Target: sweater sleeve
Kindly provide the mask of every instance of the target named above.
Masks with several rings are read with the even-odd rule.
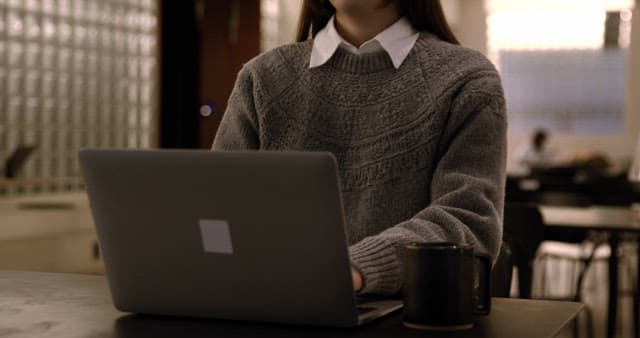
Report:
[[[352,264],[363,275],[364,285],[360,293],[394,294],[400,291],[403,284],[401,251],[408,243],[445,241],[473,245],[476,250],[496,257],[502,237],[506,156],[506,127],[505,104],[499,77],[493,74],[488,77],[481,77],[466,84],[453,101],[448,119],[440,141],[438,162],[431,180],[429,205],[409,219],[388,229],[377,235],[365,238],[349,248]]]
[[[227,104],[226,110],[223,116],[212,145],[212,150],[243,150],[258,149],[260,144],[258,134],[258,126],[254,101],[255,94],[253,80],[249,69],[246,65],[239,73],[233,89]]]

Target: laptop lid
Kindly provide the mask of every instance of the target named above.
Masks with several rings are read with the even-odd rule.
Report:
[[[357,324],[336,162],[330,153],[252,152],[220,152],[189,150],[106,150],[81,150],[80,162],[88,193],[115,307],[123,311],[142,313],[337,326],[352,326]]]

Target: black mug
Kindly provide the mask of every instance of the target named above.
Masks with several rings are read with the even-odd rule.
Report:
[[[428,330],[450,331],[471,329],[473,325],[472,315],[489,315],[491,303],[490,290],[490,282],[491,260],[488,255],[474,255],[472,246],[462,246],[446,242],[441,243],[417,243],[406,246],[404,252],[404,325],[410,328]]]

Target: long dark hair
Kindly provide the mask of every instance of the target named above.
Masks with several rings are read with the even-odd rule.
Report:
[[[407,17],[414,29],[418,31],[427,31],[434,34],[443,40],[455,44],[459,44],[459,42],[451,30],[446,19],[441,5],[440,0],[390,0],[387,2],[397,1],[402,14]],[[332,15],[335,15],[335,9],[329,0],[304,0],[298,26],[297,42],[308,40],[310,31],[313,38],[321,29],[325,27]]]

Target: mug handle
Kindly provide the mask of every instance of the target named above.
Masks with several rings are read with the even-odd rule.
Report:
[[[482,268],[482,272],[479,277],[480,283],[478,289],[482,294],[475,297],[478,301],[476,305],[475,303],[473,314],[476,315],[489,315],[491,308],[491,293],[490,288],[491,284],[490,280],[491,276],[492,261],[490,255],[480,254],[476,254],[475,258],[480,261]]]

